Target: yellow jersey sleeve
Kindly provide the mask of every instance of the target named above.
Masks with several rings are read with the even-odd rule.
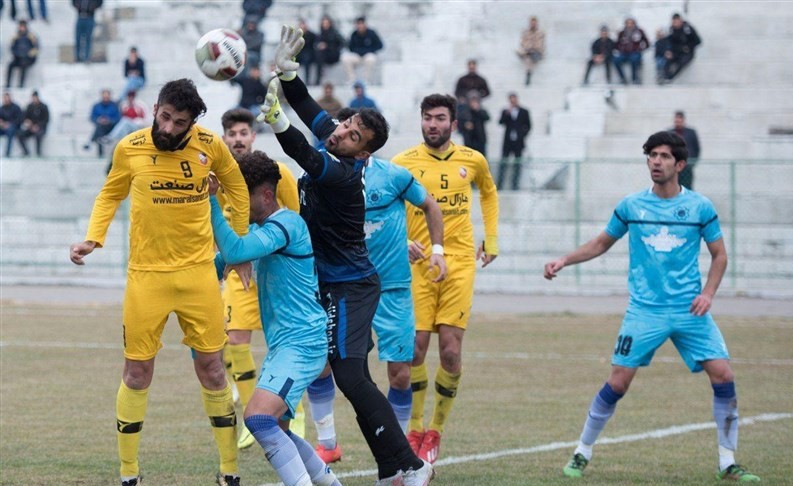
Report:
[[[113,156],[111,169],[101,190],[95,200],[85,239],[96,242],[99,247],[103,247],[109,226],[121,202],[126,199],[130,192],[131,176],[130,169],[122,144],[117,144]]]
[[[231,227],[238,235],[245,235],[248,230],[250,216],[249,211],[249,193],[247,185],[236,161],[225,143],[216,139],[216,155],[213,159],[211,169],[222,185],[225,201],[221,203],[221,207],[230,207],[229,222]]]
[[[299,213],[300,209],[297,185],[297,182],[294,176],[288,167],[283,162],[277,162],[281,176],[276,189],[276,198],[280,206],[287,208],[295,212]]]
[[[485,248],[486,252],[492,254],[498,254],[497,238],[498,232],[499,203],[496,186],[491,175],[487,161],[483,155],[477,162],[479,167],[475,174],[477,175],[475,182],[479,190],[480,205],[483,219],[486,243]],[[492,248],[492,252],[487,250]]]

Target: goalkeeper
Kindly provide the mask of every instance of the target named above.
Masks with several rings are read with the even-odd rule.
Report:
[[[353,406],[358,424],[377,463],[379,480],[384,484],[426,485],[433,474],[432,465],[415,457],[388,401],[371,380],[366,360],[373,318],[379,302],[380,282],[375,268],[368,258],[364,229],[365,209],[363,174],[366,161],[372,153],[381,148],[388,139],[388,124],[380,113],[366,108],[340,124],[319,107],[296,74],[299,64],[293,60],[305,44],[301,30],[284,26],[275,56],[278,77],[287,101],[320,142],[319,149],[313,147],[301,132],[291,125],[280,106],[277,96],[278,80],[271,80],[260,117],[271,126],[281,146],[306,172],[299,180],[300,212],[308,227],[316,261],[321,303],[328,315],[328,359],[336,384]]]

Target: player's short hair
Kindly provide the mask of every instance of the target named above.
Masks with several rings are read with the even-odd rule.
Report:
[[[684,111],[680,110],[676,111],[675,111],[674,115],[677,117],[685,118],[685,114]]]
[[[229,129],[237,123],[244,123],[253,128],[254,120],[255,120],[253,114],[248,110],[244,108],[234,108],[236,109],[227,110],[222,116],[221,121],[224,131]]]
[[[666,131],[661,131],[653,134],[649,137],[642,147],[645,155],[649,155],[652,150],[657,147],[663,145],[669,146],[676,162],[679,161],[688,159],[689,153],[684,139],[675,133]]]
[[[237,161],[250,193],[263,184],[270,186],[274,192],[281,177],[278,164],[274,161],[264,152],[256,150],[250,153],[235,155]]]
[[[456,120],[457,99],[450,95],[436,94],[427,95],[422,101],[420,109],[422,115],[427,111],[439,107],[445,107],[449,110],[451,122],[452,121]]]
[[[170,104],[178,111],[188,111],[191,115],[194,121],[200,116],[206,113],[207,107],[198,92],[195,85],[192,80],[185,78],[167,82],[162,88],[158,96],[158,105]]]
[[[370,129],[374,135],[372,139],[367,143],[365,148],[369,153],[373,153],[383,147],[388,140],[390,127],[388,123],[380,112],[371,108],[361,108],[358,112],[360,123],[363,127]]]
[[[358,110],[353,108],[347,107],[340,109],[337,114],[336,119],[341,122],[345,121],[346,120],[354,115],[358,112]]]

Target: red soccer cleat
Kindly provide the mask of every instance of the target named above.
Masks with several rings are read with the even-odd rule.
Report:
[[[418,457],[432,464],[438,459],[441,436],[439,432],[431,429],[425,433],[418,455]]]

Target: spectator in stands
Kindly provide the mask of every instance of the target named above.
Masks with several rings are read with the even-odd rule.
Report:
[[[584,79],[583,84],[588,86],[589,80],[589,76],[593,66],[598,65],[604,65],[606,72],[606,81],[611,84],[611,68],[613,52],[615,47],[615,42],[609,36],[609,31],[607,25],[601,25],[599,37],[591,44],[591,56],[588,62]]]
[[[323,85],[323,96],[317,99],[317,102],[321,108],[327,112],[332,118],[336,118],[339,112],[343,107],[343,106],[339,99],[334,96],[334,84],[327,80]]]
[[[149,125],[146,106],[136,98],[136,91],[132,90],[127,92],[125,100],[120,103],[120,111],[121,117],[118,122],[108,134],[100,138],[98,142],[112,147],[125,136]]]
[[[685,125],[685,113],[682,111],[676,111],[674,115],[674,126],[669,131],[674,133],[681,137],[685,142],[688,150],[688,156],[686,166],[680,173],[678,178],[679,184],[693,191],[693,182],[694,178],[693,169],[697,163],[700,155],[700,146],[696,130]]]
[[[259,29],[258,24],[253,17],[246,17],[242,28],[239,32],[241,37],[245,41],[247,49],[247,61],[246,66],[261,66],[262,52],[264,41],[264,33]],[[244,73],[247,77],[247,68]]]
[[[667,35],[664,29],[658,28],[656,31],[655,53],[656,73],[656,82],[661,84],[665,78],[664,71],[667,60],[665,55],[670,49],[669,37]]]
[[[622,64],[629,62],[631,66],[632,84],[641,84],[640,73],[642,62],[642,52],[650,46],[650,43],[642,29],[637,26],[635,19],[629,17],[625,19],[624,28],[618,35],[616,45],[617,51],[613,61],[621,80],[623,84],[628,84],[622,69]]]
[[[5,154],[6,158],[11,157],[12,144],[23,117],[22,110],[12,99],[10,93],[4,91],[3,96],[2,106],[0,106],[0,136],[7,136],[7,144]]]
[[[28,68],[34,64],[37,58],[39,47],[38,41],[35,35],[28,30],[28,26],[26,20],[19,20],[17,28],[17,32],[15,36],[12,40],[10,49],[12,55],[12,59],[7,68],[6,88],[10,88],[11,84],[12,74],[15,69],[19,69],[19,88],[24,87],[25,76]]]
[[[472,89],[465,97],[467,101],[467,109],[458,114],[458,128],[463,136],[464,145],[478,151],[486,157],[486,145],[487,141],[485,124],[490,120],[489,114],[481,105],[481,99],[478,91]]]
[[[312,32],[304,18],[299,18],[299,27],[303,32],[303,38],[305,42],[304,47],[296,57],[296,60],[304,71],[304,76],[305,84],[309,86],[319,85],[319,73],[317,69],[313,84],[311,74],[312,67],[316,62],[316,34]]]
[[[693,59],[696,46],[701,45],[701,40],[693,27],[683,20],[679,13],[675,13],[672,17],[672,24],[669,36],[669,49],[665,55],[667,61],[664,68],[665,80],[670,81],[680,73]]]
[[[519,190],[522,165],[522,156],[525,145],[525,140],[531,130],[531,120],[529,111],[519,105],[516,92],[508,95],[509,104],[502,112],[498,123],[505,127],[502,149],[502,154],[497,181],[497,189],[501,191],[509,165],[513,166],[512,181],[512,190]]]
[[[367,96],[366,97],[364,83],[360,81],[356,81],[353,85],[355,96],[349,103],[348,107],[357,110],[364,108],[370,108],[379,112],[379,109],[373,99]]]
[[[95,127],[90,142],[97,142],[97,151],[98,157],[102,157],[104,153],[104,149],[103,144],[98,142],[100,138],[109,134],[122,117],[118,105],[112,100],[110,90],[104,88],[101,92],[101,100],[93,105],[91,112],[90,119]],[[84,150],[90,150],[90,143],[86,143],[83,147]]]
[[[26,144],[26,140],[31,137],[35,138],[36,155],[41,158],[42,154],[41,146],[43,139],[46,133],[49,120],[49,113],[48,106],[41,101],[37,91],[33,91],[31,95],[31,101],[26,108],[21,126],[17,135],[24,156],[29,156],[29,151]]]
[[[320,28],[315,43],[315,47],[317,78],[317,83],[321,82],[324,72],[324,67],[337,64],[339,62],[341,53],[346,44],[345,40],[334,26],[332,19],[326,15],[321,18]]]
[[[241,95],[238,107],[248,109],[256,117],[261,112],[260,107],[264,102],[267,92],[267,87],[262,82],[260,69],[258,65],[251,65],[248,69],[248,76],[241,78],[237,77],[231,79],[230,83],[239,85],[241,88]]]
[[[124,75],[126,82],[119,97],[119,103],[123,102],[127,95],[131,91],[139,91],[145,86],[145,63],[143,59],[139,57],[138,52],[136,47],[131,47],[129,51],[128,57],[124,62]]]
[[[47,11],[47,7],[46,0],[39,0],[40,12],[41,19],[48,23]],[[29,20],[35,20],[36,16],[34,11],[33,0],[27,0],[27,7],[29,16]],[[17,13],[16,0],[10,0],[10,16],[12,20],[16,20]],[[3,0],[0,0],[0,19],[1,17],[4,4]]]
[[[75,29],[75,62],[79,62],[90,63],[92,55],[92,37],[96,22],[94,17],[96,10],[102,6],[104,0],[72,0],[72,3],[77,12],[78,16]]]
[[[259,25],[266,16],[267,10],[272,6],[273,0],[243,0],[242,7],[246,21],[249,20],[253,20],[257,26]]]
[[[531,16],[529,22],[529,27],[521,33],[520,46],[517,53],[523,62],[526,70],[525,85],[530,85],[532,73],[536,63],[540,61],[543,57],[545,52],[545,32],[538,27],[537,16]]]
[[[368,84],[372,84],[372,73],[377,61],[377,52],[383,48],[383,44],[377,32],[367,26],[365,17],[358,17],[356,20],[356,27],[350,36],[348,44],[348,51],[341,54],[341,60],[346,70],[348,82],[351,83],[356,79],[356,69],[358,65],[363,64],[364,70],[363,81]]]
[[[468,73],[459,78],[456,84],[455,95],[457,98],[464,97],[468,101],[470,91],[476,91],[480,100],[489,96],[490,92],[488,84],[484,77],[480,76],[477,71],[477,61],[473,59],[469,59],[467,62]]]

